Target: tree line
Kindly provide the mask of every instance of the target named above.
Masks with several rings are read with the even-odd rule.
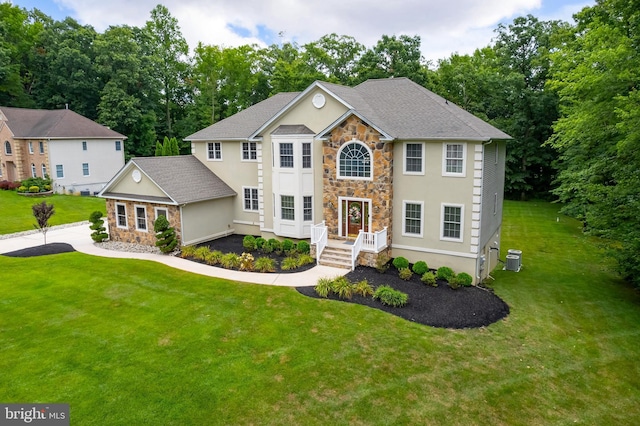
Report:
[[[574,22],[542,21],[531,15],[516,18],[509,25],[497,25],[492,43],[467,55],[454,54],[433,64],[423,59],[420,36],[384,35],[370,48],[348,35],[329,34],[303,45],[285,42],[265,47],[250,45],[231,47],[199,44],[191,53],[177,21],[165,6],[156,5],[144,27],[112,26],[100,33],[69,18],[57,22],[36,9],[28,10],[6,3],[0,3],[0,105],[51,109],[68,107],[127,136],[126,156],[154,156],[159,139],[181,138],[280,92],[303,90],[316,79],[351,86],[372,78],[407,77],[479,116],[514,137],[508,144],[506,196],[517,199],[544,198],[562,201],[564,211],[584,221],[586,231],[618,241],[613,250],[624,276],[640,284],[640,168],[640,98],[638,94],[640,31],[640,0],[600,0],[574,16]],[[184,144],[180,148],[184,154],[190,149]]]

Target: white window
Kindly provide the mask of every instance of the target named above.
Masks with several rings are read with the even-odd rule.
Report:
[[[311,147],[311,143],[302,143],[302,168],[311,168],[312,166]]]
[[[117,203],[115,204],[116,208],[116,221],[117,227],[122,228],[127,228],[127,220],[126,205],[124,204]]]
[[[243,187],[243,191],[244,211],[258,211],[258,188],[250,187]]]
[[[423,237],[423,202],[419,201],[403,201],[403,214],[404,222],[402,235],[408,236]]]
[[[443,146],[443,176],[457,176],[462,177],[466,176],[465,166],[466,148],[466,144],[462,143],[445,143]]]
[[[28,144],[28,149],[30,154],[33,154],[34,153],[33,146],[33,142],[29,141]]]
[[[82,163],[82,170],[83,176],[89,176],[89,164],[87,163]]]
[[[464,209],[462,205],[452,205],[442,204],[441,238],[443,240],[462,242],[463,238],[463,217]]]
[[[362,143],[354,141],[344,145],[339,152],[339,168],[338,177],[343,178],[370,179],[372,175],[371,170],[371,154],[368,148]]]
[[[135,206],[136,220],[136,229],[140,231],[147,231],[147,226],[146,207],[142,206]]]
[[[294,196],[281,195],[281,219],[286,220],[295,220],[295,211]]]
[[[166,208],[156,207],[155,210],[155,219],[157,220],[160,216],[164,216],[167,220],[169,219],[168,215],[168,211]]]
[[[257,146],[255,142],[243,142],[242,145],[242,160],[246,160],[248,161],[253,160],[257,160]]]
[[[64,170],[63,165],[58,164],[57,166],[56,164],[56,177],[59,178],[64,178]]]
[[[9,141],[5,141],[5,154],[8,155],[12,155],[12,149],[11,145]]]
[[[39,150],[40,154],[44,154],[44,143],[43,141],[39,141]]]
[[[280,168],[293,168],[294,164],[293,143],[279,143],[280,159]]]
[[[82,149],[83,151],[87,151],[87,143],[86,141],[82,141]]]
[[[313,220],[312,213],[312,196],[304,196],[303,199],[303,220],[306,221],[311,221]]]
[[[115,150],[117,151],[121,151],[122,149],[122,145],[121,141],[117,140],[115,142]]]
[[[207,144],[207,159],[210,160],[222,160],[221,146],[221,142],[211,142]],[[244,147],[243,149],[243,160],[244,158]]]
[[[37,177],[36,171],[36,167],[34,163],[32,163],[31,166],[31,174],[33,178]]]
[[[424,156],[424,143],[407,143],[404,150],[405,158],[404,165],[405,163],[404,173],[409,174],[424,175],[424,165],[425,161]]]
[[[45,164],[44,163],[41,165],[42,177],[45,178],[46,178],[47,174],[47,169]]]

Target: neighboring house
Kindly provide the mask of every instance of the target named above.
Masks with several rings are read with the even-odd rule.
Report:
[[[175,229],[178,238],[184,246],[190,244],[227,235],[233,233],[233,198],[238,194],[194,156],[179,156],[132,158],[112,179],[99,195],[107,199],[107,210],[109,233],[112,240],[129,242],[154,246],[156,240],[153,225],[159,215],[164,215]]]
[[[239,195],[229,199],[229,206],[208,212],[207,217],[219,222],[219,230],[202,229],[199,237],[183,239],[182,244],[209,239],[222,231],[281,238],[310,239],[321,263],[337,263],[334,245],[347,250],[347,267],[357,263],[373,265],[382,252],[390,257],[405,256],[411,263],[423,259],[431,267],[450,266],[457,272],[467,272],[480,281],[496,266],[501,232],[506,142],[508,135],[439,96],[405,78],[368,80],[353,88],[317,81],[302,92],[279,94],[185,138],[191,142],[192,155]]]
[[[0,142],[2,146],[0,150],[0,180],[19,181],[32,177],[43,177],[47,175],[52,179],[53,189],[59,193],[72,193],[91,194],[99,192],[109,180],[124,164],[124,141],[126,137],[68,109],[58,110],[40,110],[17,108],[0,107]]]

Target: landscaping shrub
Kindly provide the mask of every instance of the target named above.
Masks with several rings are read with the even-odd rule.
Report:
[[[437,286],[437,282],[436,277],[434,273],[429,271],[425,273],[421,276],[421,280],[424,284],[435,287]]]
[[[183,246],[181,249],[180,257],[185,258],[190,257],[194,257],[197,247],[195,246]]]
[[[21,184],[20,182],[12,182],[7,180],[3,180],[1,181],[0,182],[0,190],[13,190],[18,188],[22,185]],[[26,187],[25,190],[26,192]]]
[[[319,279],[314,289],[319,296],[321,297],[325,297],[326,298],[332,290],[333,286],[333,279],[331,278],[324,277]]]
[[[35,186],[30,186],[28,190],[31,193],[36,193],[40,192],[40,187],[33,185]]]
[[[103,213],[99,211],[95,211],[90,214],[89,220],[91,223],[90,228],[93,232],[91,234],[91,238],[96,242],[101,242],[107,239],[108,235],[104,226],[104,220],[102,220]]]
[[[395,268],[399,270],[409,267],[409,263],[407,259],[403,257],[397,257],[393,259],[392,263]]]
[[[271,245],[271,240],[267,241],[266,240],[262,247],[261,251],[265,254],[268,254],[273,252],[274,250],[274,248],[272,244]]]
[[[408,301],[408,295],[400,291],[396,290],[391,287],[387,285],[381,285],[376,289],[374,293],[373,298],[378,300],[382,303],[389,306],[396,307],[401,307],[405,305]]]
[[[52,183],[50,178],[33,177],[23,180],[20,185],[22,187],[28,188],[30,192],[35,193],[39,192],[43,192],[51,189],[51,183]],[[33,189],[33,187],[37,187],[37,190]],[[24,191],[19,191],[20,192],[26,192]]]
[[[255,260],[255,270],[256,270],[263,273],[270,272],[274,272],[276,263],[275,260],[267,257],[260,257]]]
[[[269,244],[271,248],[271,252],[281,253],[282,252],[282,248],[281,243],[280,241],[272,238],[268,240],[268,244]]]
[[[353,285],[353,292],[360,295],[364,297],[372,296],[374,293],[373,289],[366,279],[364,279],[354,284]]]
[[[159,248],[162,253],[170,253],[174,250],[178,243],[178,241],[176,237],[176,233],[174,228],[170,226],[169,222],[165,216],[159,216],[156,220],[154,224],[154,231],[156,234],[156,241],[155,245]]]
[[[293,251],[295,246],[293,242],[292,241],[288,239],[283,239],[281,247],[282,247],[282,251],[288,254],[292,252]]]
[[[19,186],[17,189],[18,192],[27,192],[28,188],[24,186]]]
[[[346,277],[342,276],[334,279],[332,283],[332,291],[338,295],[338,297],[345,299],[351,299],[353,292],[353,287]]]
[[[240,265],[241,259],[241,257],[235,253],[227,253],[222,256],[220,263],[224,268],[231,269],[238,269]]]
[[[293,256],[289,256],[282,260],[282,261],[280,266],[282,270],[289,270],[296,269],[298,266],[298,259]]]
[[[430,270],[429,269],[427,263],[423,261],[419,261],[414,264],[412,268],[413,272],[421,276]]]
[[[220,264],[223,254],[220,250],[213,250],[215,251],[210,251],[205,257],[205,262],[210,265],[215,265]]]
[[[473,277],[469,274],[464,272],[460,272],[462,273],[457,274],[455,278],[461,286],[471,286],[473,282]]]
[[[198,246],[194,252],[193,256],[195,259],[205,261],[207,256],[209,255],[211,251],[209,247],[207,246],[200,246],[199,248]]]
[[[438,279],[446,280],[448,283],[455,275],[454,271],[449,267],[444,266],[437,269],[437,273],[436,275]]]
[[[299,241],[296,248],[299,253],[304,254],[309,254],[310,252],[310,245],[308,242],[304,241]]]
[[[53,204],[47,204],[44,200],[40,203],[32,206],[32,212],[37,222],[36,227],[43,235],[44,239],[44,243],[46,246],[46,234],[48,230],[49,226],[48,222],[52,215],[55,214],[55,209]]]
[[[254,258],[252,254],[245,252],[244,251],[240,257],[239,269],[245,271],[253,271],[254,269]]]
[[[243,246],[246,250],[251,251],[255,250],[257,246],[255,237],[254,237],[250,235],[246,235],[243,239]]]
[[[390,258],[384,253],[380,253],[376,259],[375,269],[376,267],[377,272],[382,273],[386,272],[388,270]]]
[[[314,263],[315,259],[311,256],[308,254],[300,254],[297,259],[298,261],[298,265],[299,267]]]
[[[413,272],[407,267],[408,268],[403,268],[399,270],[399,277],[404,280],[407,281],[408,281],[412,278],[413,274]]]
[[[456,276],[454,275],[453,277],[449,279],[447,283],[450,288],[455,290],[456,289],[460,287],[460,283]]]
[[[259,237],[255,239],[256,247],[257,250],[262,250],[264,246],[267,241],[263,238],[261,237]]]

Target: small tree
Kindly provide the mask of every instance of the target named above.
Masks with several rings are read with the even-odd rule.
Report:
[[[175,229],[171,227],[168,221],[165,216],[159,216],[154,225],[154,231],[156,234],[156,238],[157,240],[155,244],[160,250],[163,253],[169,253],[174,250],[178,243],[176,236]]]
[[[107,239],[108,235],[104,226],[104,220],[101,219],[103,215],[101,211],[95,211],[90,215],[89,220],[91,223],[90,228],[93,232],[92,231],[91,238],[96,242],[101,242]]]
[[[40,203],[33,205],[32,208],[33,214],[36,219],[37,223],[35,226],[35,228],[40,230],[43,234],[44,238],[44,243],[46,246],[46,234],[48,230],[49,226],[48,222],[52,215],[55,213],[53,204],[48,204],[44,201]]]

